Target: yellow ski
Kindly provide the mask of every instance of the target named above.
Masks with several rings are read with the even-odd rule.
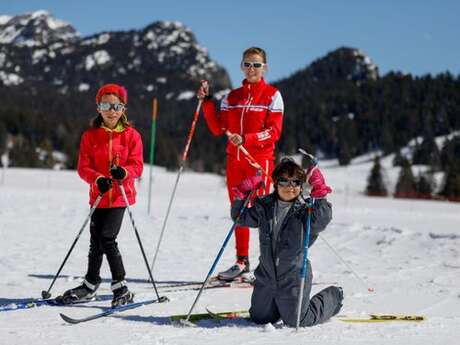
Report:
[[[391,314],[370,314],[369,316],[361,317],[338,316],[335,318],[343,322],[356,323],[365,323],[386,322],[420,322],[426,320],[425,316],[417,315]]]

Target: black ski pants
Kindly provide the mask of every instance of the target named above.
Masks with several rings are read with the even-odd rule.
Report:
[[[91,235],[88,258],[88,269],[85,279],[92,284],[97,285],[101,282],[100,271],[103,259],[103,254],[105,254],[112,274],[112,281],[116,282],[124,280],[125,276],[125,271],[120,251],[116,240],[122,223],[125,207],[119,208],[97,208],[91,217],[90,230]]]

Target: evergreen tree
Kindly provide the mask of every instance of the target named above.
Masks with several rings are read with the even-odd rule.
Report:
[[[20,134],[19,136],[15,137],[13,141],[13,145],[10,151],[9,155],[10,161],[10,165],[16,167],[38,167],[40,164],[37,152],[34,145],[26,138]]]
[[[425,174],[419,174],[417,181],[416,186],[418,197],[418,198],[429,199],[432,197],[432,194],[434,186],[434,181],[431,175]]]
[[[399,167],[403,165],[404,159],[401,153],[401,151],[400,149],[396,151],[394,158],[392,163],[394,167],[399,166]]]
[[[352,158],[352,155],[350,151],[349,144],[346,140],[345,140],[340,143],[339,142],[338,155],[338,160],[340,165],[343,166],[349,165],[350,162]]]
[[[449,167],[448,165],[444,181],[444,186],[440,194],[450,200],[460,201],[460,165],[455,164],[453,161]]]
[[[6,128],[3,122],[0,122],[0,155],[4,153],[6,151],[7,141],[7,133]]]
[[[400,171],[398,179],[395,190],[394,197],[399,198],[415,198],[417,195],[416,184],[414,176],[412,172],[411,166],[410,162],[406,159],[404,161]]]
[[[442,169],[446,171],[453,166],[460,165],[460,136],[458,135],[450,140],[446,140],[443,145],[441,152],[441,163]]]
[[[40,146],[41,152],[40,162],[41,162],[40,166],[44,168],[52,168],[55,166],[56,162],[53,155],[53,148],[50,140],[49,139],[45,139]]]
[[[377,155],[374,160],[374,164],[372,168],[369,176],[367,180],[366,194],[370,196],[386,196],[388,195],[386,186],[385,186],[382,175],[382,168],[380,163],[380,159]]]
[[[0,122],[0,158],[2,158],[2,155],[6,153],[7,151],[7,146],[8,134],[6,130],[6,128],[2,122]],[[3,163],[8,164],[7,162],[2,159],[0,159],[0,166],[3,167]]]
[[[415,164],[430,165],[434,170],[438,170],[440,168],[441,164],[440,151],[431,133],[425,137],[420,145],[416,149],[413,156],[412,162]]]
[[[389,154],[394,151],[394,135],[392,135],[391,131],[389,127],[390,126],[384,126],[381,133],[381,149],[383,150],[385,154]]]

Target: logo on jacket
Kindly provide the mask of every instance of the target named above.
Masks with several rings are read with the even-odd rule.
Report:
[[[265,131],[257,133],[257,137],[259,141],[261,141],[269,139],[271,136],[270,132],[269,130],[265,130]]]

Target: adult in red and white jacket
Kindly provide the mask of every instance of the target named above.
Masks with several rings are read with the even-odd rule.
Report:
[[[62,297],[64,302],[70,303],[90,299],[95,295],[101,281],[100,272],[104,254],[109,264],[112,277],[111,288],[113,292],[112,307],[132,302],[134,295],[128,290],[125,278],[125,270],[117,241],[125,210],[127,206],[121,191],[120,184],[124,187],[129,205],[134,204],[136,195],[134,180],[142,174],[143,166],[143,147],[140,134],[128,123],[126,111],[127,93],[125,88],[116,84],[106,84],[98,90],[96,97],[98,116],[93,119],[91,128],[84,132],[81,139],[79,157],[77,170],[80,177],[90,185],[90,206],[96,207],[91,216],[90,229],[90,242],[87,271],[83,283],[75,288],[66,291]],[[99,195],[102,197],[96,206],[95,203]]]
[[[252,47],[244,51],[241,64],[241,68],[245,76],[242,87],[233,90],[222,99],[219,113],[211,98],[206,83],[198,91],[198,98],[203,99],[203,110],[205,119],[209,129],[215,136],[228,135],[226,171],[227,179],[227,185],[230,202],[234,201],[232,189],[237,186],[246,178],[252,176],[256,173],[256,169],[249,163],[240,148],[241,144],[265,171],[264,176],[271,176],[274,165],[274,156],[275,144],[281,136],[284,107],[282,96],[276,88],[266,83],[263,76],[267,69],[266,53],[262,48]],[[249,227],[237,227],[235,231],[237,263],[228,270],[219,273],[220,279],[231,280],[249,271]],[[258,189],[258,195],[264,195],[270,192],[270,182],[266,179],[264,188]]]

